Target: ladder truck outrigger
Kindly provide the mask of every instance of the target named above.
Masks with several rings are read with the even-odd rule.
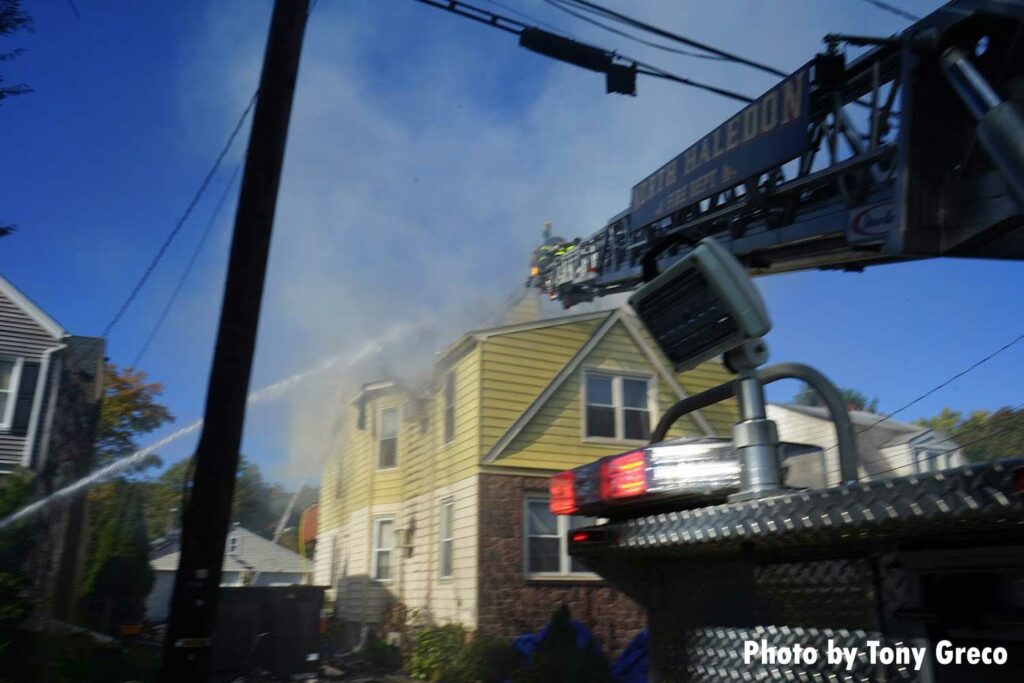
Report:
[[[902,477],[866,481],[856,451],[856,436],[840,394],[822,373],[799,363],[765,366],[770,319],[750,276],[812,268],[845,269],[940,256],[1024,259],[1024,3],[1019,0],[953,0],[892,38],[826,35],[827,49],[634,187],[630,207],[590,237],[534,260],[528,282],[568,307],[606,294],[634,291],[628,302],[679,372],[720,353],[735,380],[682,400],[663,415],[646,446],[555,475],[550,481],[552,512],[603,517],[606,523],[569,532],[570,553],[646,608],[649,620],[651,681],[1024,681],[1024,460],[1012,459]],[[765,411],[764,384],[787,378],[802,379],[818,392],[835,425],[838,474],[830,486],[808,488],[802,476],[821,450],[781,442]],[[665,439],[672,424],[685,414],[735,396],[741,416],[730,437]],[[878,648],[925,647],[929,655],[922,664],[869,656],[870,642]],[[761,658],[746,648],[791,649],[795,644],[821,653],[814,662]],[[829,663],[827,645],[859,648],[848,663]],[[847,63],[843,45],[869,46],[861,56]],[[956,661],[942,648],[963,647]]]

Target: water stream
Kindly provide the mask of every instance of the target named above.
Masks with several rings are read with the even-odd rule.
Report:
[[[17,511],[0,520],[0,531],[41,511],[55,502],[73,496],[123,470],[137,464],[156,451],[200,429],[205,421],[198,419],[189,424],[130,455],[109,464]],[[380,336],[367,342],[355,351],[337,355],[313,367],[251,392],[247,398],[247,407],[278,397],[296,385],[333,369],[346,370],[383,349],[384,345],[392,343],[422,327],[425,323],[400,323],[391,327]]]

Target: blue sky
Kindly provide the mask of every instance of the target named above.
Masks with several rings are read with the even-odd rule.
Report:
[[[515,38],[407,0],[320,0],[309,25],[285,167],[253,384],[272,382],[334,353],[348,353],[396,322],[432,317],[457,334],[484,304],[500,299],[520,283],[542,222],[551,219],[562,234],[585,236],[628,204],[630,186],[737,110],[736,103],[669,83],[641,78],[638,98],[605,95],[602,78],[518,49]],[[0,241],[0,271],[74,334],[99,334],[185,207],[255,87],[270,9],[270,1],[104,3],[78,0],[79,20],[64,2],[30,3],[36,31],[10,40],[27,51],[2,67],[9,80],[29,83],[36,91],[0,106],[0,140],[6,156],[0,172],[0,220],[19,224],[18,233]],[[944,259],[868,269],[865,273],[808,272],[759,279],[776,325],[768,339],[775,361],[798,360],[817,366],[839,383],[879,398],[882,410],[896,408],[1024,332],[1019,313],[1024,271],[1022,263]],[[809,60],[828,31],[878,35],[900,31],[905,21],[854,0],[725,0],[714,2],[607,3],[710,43],[788,69]],[[181,425],[201,415],[234,203],[219,218],[177,305],[141,365],[166,387],[165,400]],[[325,446],[325,428],[335,410],[330,394],[301,390],[296,396],[251,410],[244,448],[273,477],[292,481]],[[119,364],[133,359],[181,272],[242,150],[240,143],[138,299],[110,336],[108,356]],[[690,76],[756,95],[773,84],[771,77],[740,67],[659,53],[580,23],[537,0],[503,2],[577,36]],[[1019,404],[1024,367],[1023,343],[901,414],[904,420],[933,415],[947,405],[965,411]],[[899,6],[921,15],[939,4],[932,0],[902,0]],[[195,441],[184,441],[163,451],[170,461],[187,455]],[[779,387],[773,398],[787,398],[796,387]]]

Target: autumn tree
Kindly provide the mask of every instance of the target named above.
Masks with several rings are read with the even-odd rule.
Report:
[[[849,408],[862,411],[875,412],[878,407],[878,398],[868,399],[866,395],[854,389],[848,388],[841,388],[840,393],[845,405]],[[794,404],[815,407],[825,407],[824,402],[816,391],[808,385],[804,385],[793,399]]]
[[[163,391],[163,384],[147,381],[147,373],[130,368],[122,368],[108,362],[105,367],[104,395],[98,422],[95,450],[98,464],[103,465],[113,460],[125,457],[139,450],[138,437],[151,432],[172,421],[173,417],[166,407],[157,402]],[[159,463],[158,458],[146,464]]]

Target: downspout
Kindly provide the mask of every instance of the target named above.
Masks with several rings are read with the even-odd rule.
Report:
[[[26,440],[26,444],[23,456],[23,467],[31,468],[32,464],[40,413],[46,390],[49,384],[49,374],[51,355],[56,352],[67,348],[67,344],[62,344],[46,349],[43,353],[29,420],[29,429]],[[52,401],[50,410],[48,410],[47,420],[52,419]],[[40,471],[46,460],[41,460]]]
[[[57,397],[59,393],[60,377],[62,370],[61,358],[57,357],[54,361],[54,375],[57,379],[54,387],[50,394],[42,421],[42,441],[38,461],[37,469],[41,471],[47,461],[50,441],[50,435],[56,407]],[[44,354],[44,360],[47,365],[47,371],[49,371],[49,355],[53,352],[67,348],[64,344],[47,350]],[[34,448],[35,435],[34,430],[31,436]],[[43,368],[40,367],[40,379],[42,379]],[[34,404],[33,412],[37,409]],[[46,382],[39,382],[40,386]],[[34,428],[34,424],[29,427]]]

